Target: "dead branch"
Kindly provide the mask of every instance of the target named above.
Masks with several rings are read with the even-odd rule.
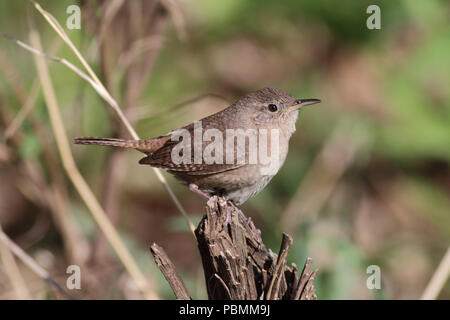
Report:
[[[196,230],[198,246],[202,260],[208,297],[211,300],[313,300],[317,299],[313,283],[317,270],[310,272],[312,260],[308,258],[300,275],[296,265],[286,266],[288,253],[293,241],[289,235],[283,233],[279,256],[266,248],[261,239],[259,231],[244,216],[236,206],[220,197],[213,197],[207,202],[206,213]],[[165,270],[158,264],[164,275]],[[175,269],[171,267],[172,273]]]
[[[177,273],[173,264],[168,257],[166,253],[162,247],[155,243],[149,248],[155,260],[155,262],[160,269],[166,279],[174,292],[177,299],[184,300],[191,300],[191,298],[184,283],[181,278]]]

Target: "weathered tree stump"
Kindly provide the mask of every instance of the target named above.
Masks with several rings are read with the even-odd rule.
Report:
[[[306,300],[317,299],[314,288],[313,283],[317,270],[310,272],[311,259],[308,258],[300,274],[296,265],[287,266],[286,262],[289,250],[292,244],[292,239],[288,234],[283,234],[281,247],[278,255],[267,249],[262,242],[259,232],[253,225],[240,211],[236,206],[220,197],[213,197],[207,202],[206,213],[196,230],[198,246],[202,260],[208,297],[211,301],[216,299],[227,300]],[[178,299],[190,299],[190,296],[172,264],[159,245],[153,244],[151,250],[157,264],[168,281]]]

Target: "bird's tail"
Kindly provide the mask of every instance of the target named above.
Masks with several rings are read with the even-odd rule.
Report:
[[[83,137],[79,138],[75,138],[74,141],[75,144],[94,145],[112,146],[116,147],[125,148],[131,148],[136,149],[142,152],[152,152],[149,148],[148,142],[145,140],[131,140],[111,138],[87,137]]]

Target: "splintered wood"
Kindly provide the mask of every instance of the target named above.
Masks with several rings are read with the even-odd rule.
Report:
[[[311,258],[307,259],[301,272],[293,262],[290,267],[286,265],[288,253],[292,243],[292,238],[284,233],[278,256],[262,244],[260,234],[251,221],[247,220],[237,207],[221,198],[213,196],[208,202],[206,208],[206,213],[196,230],[198,246],[202,260],[208,296],[209,300],[313,300],[317,299],[313,283],[317,270],[311,271]],[[162,259],[169,262],[164,264],[164,268],[158,263],[161,270],[171,284],[178,299],[189,299],[190,297],[172,265],[166,256]],[[155,251],[151,250],[156,262],[162,260]],[[177,285],[172,285],[174,280]]]

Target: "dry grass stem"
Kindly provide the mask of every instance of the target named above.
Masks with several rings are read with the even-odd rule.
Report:
[[[53,131],[64,168],[82,198],[91,212],[94,218],[104,233],[109,242],[145,297],[149,299],[154,299],[158,297],[155,294],[148,286],[147,281],[137,264],[123,243],[118,234],[82,176],[78,170],[72,155],[71,151],[59,110],[59,108],[44,56],[39,52],[42,52],[39,37],[36,31],[30,31],[30,40],[33,46],[37,48],[37,55],[35,55],[35,60],[47,107]]]
[[[185,20],[182,12],[178,4],[175,0],[163,0],[162,2],[170,13],[171,16],[175,26],[178,36],[178,37],[181,41],[185,41],[187,38],[187,36],[185,24]]]

